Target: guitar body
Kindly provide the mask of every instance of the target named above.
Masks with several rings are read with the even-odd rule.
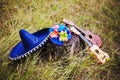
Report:
[[[93,44],[98,46],[99,48],[101,46],[102,42],[101,38],[97,35],[96,35],[89,31],[87,31],[87,35],[84,36]]]
[[[91,53],[95,56],[98,62],[103,64],[110,59],[109,55],[105,52],[100,49],[97,45],[93,44],[85,37],[74,27],[70,27],[70,30],[74,33],[78,35],[79,35],[80,38],[88,44],[90,48],[89,49]],[[96,35],[92,36],[94,35],[92,34],[90,35],[89,36],[91,38],[95,36]],[[98,38],[98,40],[99,40],[99,39]],[[87,36],[87,37],[88,37],[88,36]]]
[[[110,59],[108,54],[100,49],[99,48],[98,46],[94,45],[91,47],[90,46],[90,50],[93,55],[94,53],[95,58],[99,61],[98,62],[103,64]]]

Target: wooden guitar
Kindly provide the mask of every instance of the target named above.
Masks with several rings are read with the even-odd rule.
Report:
[[[89,48],[92,54],[95,55],[95,56],[98,61],[98,62],[103,64],[110,59],[109,55],[105,52],[100,49],[97,45],[93,44],[91,42],[90,43],[88,39],[87,41],[87,38],[83,36],[80,32],[81,31],[78,31],[75,27],[71,26],[70,29],[71,31],[78,35],[79,35],[79,37],[85,41],[89,46]]]
[[[98,46],[99,48],[101,46],[102,42],[101,38],[97,35],[96,35],[89,31],[86,31],[79,27],[71,21],[70,21],[66,19],[65,19],[62,21],[66,24],[74,27],[82,33],[91,43]]]

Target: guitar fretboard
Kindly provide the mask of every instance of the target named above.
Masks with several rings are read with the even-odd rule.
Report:
[[[86,39],[76,28],[72,27],[70,27],[70,30],[74,33],[80,36],[87,44],[91,47],[94,45]]]

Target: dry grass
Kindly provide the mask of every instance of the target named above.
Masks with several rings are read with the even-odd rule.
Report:
[[[57,80],[119,80],[120,78],[120,47],[119,49],[120,43],[120,11],[120,1],[118,0],[64,0],[14,0],[4,1],[0,0],[0,54],[0,79],[3,80]],[[85,50],[80,53],[73,58],[71,62],[69,62],[69,60],[67,56],[66,55],[62,58],[55,61],[56,60],[42,61],[37,62],[37,53],[41,53],[39,52],[38,51],[35,55],[29,56],[24,60],[16,61],[12,61],[8,59],[8,58],[10,51],[15,44],[20,41],[19,34],[19,30],[23,28],[31,32],[31,33],[36,31],[45,27],[50,27],[54,24],[59,24],[63,18],[66,18],[71,20],[75,22],[80,26],[81,24],[84,29],[93,31],[94,33],[99,34],[102,38],[103,42],[103,46],[101,48],[109,54],[111,58],[111,61],[103,65],[99,65],[95,63],[90,55],[87,55],[83,56],[83,54],[87,53],[87,50]]]

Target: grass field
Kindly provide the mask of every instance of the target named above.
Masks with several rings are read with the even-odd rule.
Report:
[[[0,0],[0,80],[120,80],[120,1],[118,0]],[[41,61],[37,62],[38,54],[36,54],[41,52],[36,52],[33,56],[29,56],[24,60],[17,61],[13,61],[9,60],[9,55],[10,51],[14,46],[14,45],[20,41],[19,32],[20,29],[25,29],[32,33],[36,31],[46,27],[50,27],[54,24],[58,24],[65,18],[69,19],[71,20],[80,26],[82,25],[82,27],[86,30],[90,30],[95,33],[101,36],[103,43],[101,49],[105,51],[110,55],[111,59],[110,61],[105,64],[101,65],[97,64],[92,58],[90,55],[87,55],[83,56],[83,54],[88,53],[86,49],[82,51],[76,56],[75,55],[72,59],[70,63],[69,61],[68,63],[69,59],[66,55],[61,58],[57,60],[55,60],[49,59],[48,61],[44,61],[40,60]]]

